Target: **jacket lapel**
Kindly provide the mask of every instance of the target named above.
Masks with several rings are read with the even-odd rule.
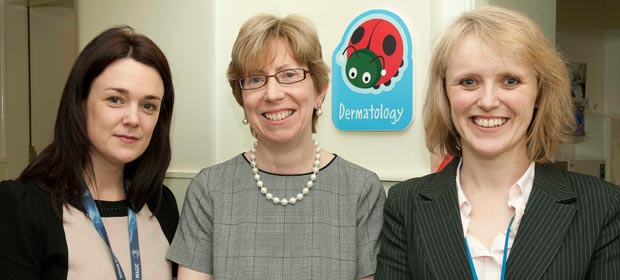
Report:
[[[436,279],[473,279],[470,268],[465,247],[462,227],[458,205],[458,198],[456,188],[456,170],[458,166],[459,158],[454,158],[452,162],[441,171],[433,176],[430,181],[421,191],[416,206],[415,212],[420,214],[416,216],[420,231],[424,250],[428,255],[426,262]]]
[[[557,252],[568,229],[576,210],[573,203],[576,199],[576,195],[571,188],[568,181],[563,173],[550,165],[536,165],[534,182],[532,192],[527,204],[526,209],[509,256],[506,267],[506,279],[540,279]]]

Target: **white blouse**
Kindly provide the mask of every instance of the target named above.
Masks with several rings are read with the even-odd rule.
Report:
[[[464,237],[467,238],[469,248],[473,261],[478,279],[486,279],[493,280],[500,279],[506,234],[506,230],[499,233],[495,238],[489,250],[473,236],[468,233],[472,206],[463,192],[460,182],[460,173],[462,162],[462,158],[457,169],[456,181],[458,196],[458,200]],[[508,244],[507,255],[509,255],[511,249],[526,207],[528,199],[532,189],[535,172],[535,163],[531,162],[528,168],[524,173],[510,189],[507,204],[510,207],[515,209],[514,221],[512,222]]]

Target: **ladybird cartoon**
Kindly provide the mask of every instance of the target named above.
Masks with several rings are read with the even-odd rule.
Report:
[[[396,77],[399,73],[399,69],[403,64],[403,46],[402,37],[397,28],[389,21],[375,18],[364,22],[353,32],[346,48],[343,53],[347,52],[347,60],[345,68],[348,81],[354,86],[360,88],[379,88],[382,84],[389,86],[393,77]]]

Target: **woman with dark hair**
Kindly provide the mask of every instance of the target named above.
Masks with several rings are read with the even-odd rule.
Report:
[[[70,73],[61,98],[52,143],[25,169],[17,180],[0,182],[0,270],[6,279],[115,279],[172,279],[173,264],[165,259],[178,221],[178,211],[173,194],[162,182],[171,157],[169,134],[174,100],[174,93],[169,66],[164,54],[150,39],[126,26],[107,29],[91,41],[79,55]]]

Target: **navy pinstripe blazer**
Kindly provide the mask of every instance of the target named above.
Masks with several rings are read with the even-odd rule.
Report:
[[[506,279],[620,279],[620,188],[597,178],[561,170],[549,164],[542,165],[536,164],[534,183],[529,200],[506,265]],[[459,161],[457,157],[443,171],[403,182],[391,188],[384,209],[384,225],[381,237],[381,246],[375,280],[425,279],[473,279],[466,252],[456,189],[456,170]]]

